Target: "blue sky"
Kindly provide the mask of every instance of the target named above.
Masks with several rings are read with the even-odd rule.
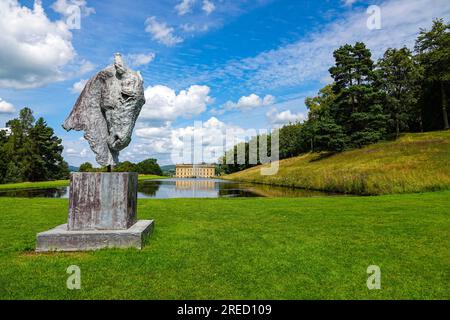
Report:
[[[121,52],[132,67],[142,73],[145,83],[147,100],[137,124],[132,144],[121,153],[121,160],[139,161],[148,157],[157,157],[161,164],[171,164],[170,151],[179,144],[182,137],[192,135],[195,120],[203,121],[204,144],[208,148],[208,161],[221,155],[221,143],[219,135],[229,128],[241,133],[248,129],[260,129],[277,127],[290,121],[303,120],[307,113],[303,98],[313,95],[330,80],[327,71],[332,64],[332,52],[341,45],[364,40],[376,59],[389,47],[413,46],[414,40],[420,27],[429,28],[434,17],[450,18],[450,2],[446,0],[396,0],[374,1],[342,0],[317,1],[283,0],[170,0],[164,1],[142,0],[133,1],[123,0],[50,0],[46,1],[16,0],[2,0],[0,7],[0,128],[24,106],[32,108],[37,116],[43,116],[61,138],[65,147],[64,155],[70,164],[77,165],[86,161],[94,162],[93,154],[79,132],[66,132],[61,128],[86,80],[110,63],[115,52]],[[371,30],[365,24],[370,15],[366,11],[371,4],[380,7],[381,29]],[[81,11],[80,29],[71,29],[67,10],[70,5],[77,5]]]

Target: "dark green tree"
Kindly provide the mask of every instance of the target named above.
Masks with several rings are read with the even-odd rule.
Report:
[[[409,123],[419,120],[421,124],[421,113],[417,114],[417,107],[421,76],[420,67],[414,58],[410,50],[405,47],[400,49],[388,49],[378,63],[379,77],[382,89],[385,95],[385,105],[384,110],[388,113],[391,126],[391,131],[395,132],[396,137],[399,137],[400,131],[409,129]]]
[[[0,130],[0,184],[6,182],[5,179],[6,174],[8,166],[7,156],[6,151],[6,147],[5,147],[8,140],[7,134],[5,130]]]
[[[291,123],[280,128],[279,135],[279,155],[280,159],[283,159],[296,156],[301,153],[303,149],[302,146],[302,123]]]
[[[326,150],[339,151],[344,149],[348,142],[348,137],[344,134],[343,127],[337,124],[331,115],[331,111],[337,98],[333,90],[333,85],[327,85],[319,91],[319,94],[315,97],[309,97],[305,99],[305,104],[309,110],[308,114],[308,118],[303,127],[304,136],[309,142],[310,146],[309,150],[314,151],[322,151]],[[306,146],[307,142],[305,141],[304,151],[308,150]]]
[[[334,121],[333,127],[337,126],[338,132],[343,127],[343,133],[350,138],[350,143],[345,147],[360,147],[364,145],[376,142],[384,137],[387,117],[383,113],[381,101],[381,92],[379,88],[370,50],[366,48],[364,43],[358,42],[353,46],[349,45],[345,45],[341,47],[334,52],[335,64],[329,71],[334,80],[333,90],[336,95],[336,99],[330,111],[330,116]]]
[[[61,139],[54,135],[54,130],[48,126],[42,117],[36,121],[33,127],[29,129],[29,137],[30,145],[29,160],[28,160],[26,176],[28,181],[36,181],[60,179],[67,178],[69,174],[68,164],[64,160],[62,156],[63,148]]]
[[[150,158],[142,161],[137,164],[136,167],[137,172],[141,174],[145,174],[162,175],[162,171],[159,165],[158,164],[156,159],[154,159]]]
[[[415,49],[417,53],[418,58],[424,69],[425,73],[424,77],[425,81],[437,84],[440,90],[441,104],[444,130],[450,129],[448,115],[448,96],[447,96],[450,80],[450,24],[446,24],[443,19],[438,19],[433,21],[433,25],[431,30],[421,29],[418,37],[416,41]]]
[[[114,172],[137,172],[137,165],[129,161],[125,161],[117,164],[113,169]]]
[[[82,163],[79,168],[79,172],[94,172],[94,170],[93,165],[89,162],[84,162],[86,163]]]
[[[7,125],[11,130],[11,134],[3,138],[7,140],[3,142],[2,152],[6,160],[3,166],[7,168],[4,177],[4,182],[35,181],[61,179],[67,178],[69,173],[68,166],[62,156],[63,147],[59,138],[55,136],[52,128],[48,127],[42,117],[35,122],[31,109],[27,108],[23,108],[19,114],[19,118],[8,121]]]

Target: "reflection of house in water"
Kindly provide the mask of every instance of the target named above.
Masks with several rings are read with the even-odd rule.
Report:
[[[211,178],[215,176],[215,166],[213,165],[209,165],[203,164],[199,165],[187,164],[177,164],[176,167],[176,178]]]
[[[215,188],[215,181],[207,180],[177,180],[176,183],[176,190],[214,190]]]

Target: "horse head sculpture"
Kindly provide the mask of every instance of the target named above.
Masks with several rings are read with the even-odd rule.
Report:
[[[115,166],[118,162],[119,152],[129,145],[134,127],[138,116],[145,102],[143,80],[139,72],[135,72],[126,66],[120,54],[116,54],[114,64],[97,73],[94,77],[89,80],[76,102],[71,113],[64,123],[63,128],[68,131],[73,130],[84,131],[84,138],[88,141],[91,148],[96,155],[96,161],[103,166]]]

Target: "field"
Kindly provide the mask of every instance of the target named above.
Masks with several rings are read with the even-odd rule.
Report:
[[[335,154],[310,153],[280,161],[278,174],[271,176],[261,176],[259,166],[223,177],[226,179],[286,186],[298,187],[307,189],[356,194],[370,195],[422,192],[450,189],[450,131],[445,131],[409,134],[405,134],[395,141],[384,142],[368,146],[364,148]]]
[[[139,200],[139,219],[156,219],[156,230],[143,250],[102,250],[94,252],[35,254],[35,234],[66,222],[68,202],[63,199],[40,199],[0,198],[0,299],[285,299],[448,299],[450,295],[450,191],[428,193],[381,196],[377,197],[326,197],[290,199],[284,198]],[[81,290],[66,289],[67,269],[71,264],[81,267]],[[378,265],[381,269],[381,290],[367,290],[368,265]]]

